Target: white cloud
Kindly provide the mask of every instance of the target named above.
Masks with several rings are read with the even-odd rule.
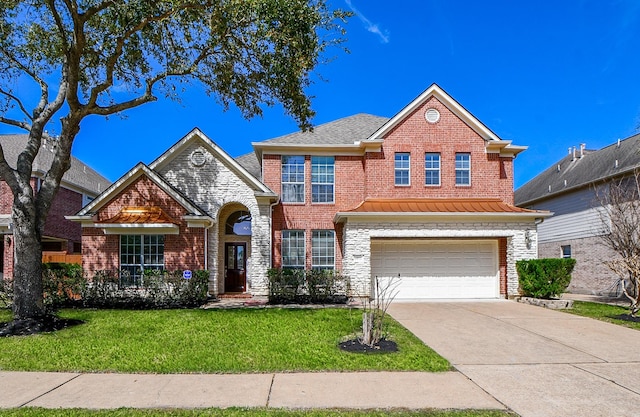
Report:
[[[353,5],[351,0],[344,0],[348,6],[361,21],[369,32],[376,34],[380,39],[384,43],[389,43],[390,39],[388,31],[382,29],[376,24],[372,22],[365,16]]]

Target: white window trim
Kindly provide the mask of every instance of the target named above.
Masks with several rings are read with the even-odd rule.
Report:
[[[438,152],[425,152],[425,186],[428,187],[437,187],[441,186],[442,173],[441,169],[442,165],[442,158],[440,153]],[[438,167],[437,169],[431,168],[427,168],[426,165],[427,161],[426,160],[427,155],[437,155],[438,157]],[[438,173],[438,183],[436,184],[428,184],[426,183],[427,179],[427,172],[429,172],[430,171],[437,171]]]
[[[394,155],[394,186],[399,187],[410,187],[411,185],[411,153],[409,152],[395,152]],[[398,156],[399,155],[407,155],[408,157],[408,167],[406,168],[397,168],[396,165],[396,156]],[[408,183],[406,184],[398,184],[396,181],[396,173],[399,171],[406,171],[408,174]]]
[[[295,204],[303,205],[305,204],[306,196],[306,157],[302,155],[281,155],[281,172],[280,179],[281,185],[281,200],[283,204],[288,204],[297,205]],[[298,182],[286,182],[282,181],[283,173],[283,167],[284,165],[283,158],[292,156],[301,156],[303,160],[303,179],[302,183]],[[302,184],[302,201],[285,201],[285,194],[284,189],[285,184],[290,184],[297,185]]]
[[[335,163],[335,157],[329,156],[317,156],[320,157],[328,158],[333,158],[333,183],[319,183],[321,182],[313,183],[313,163],[314,155],[311,158],[311,203],[319,205],[326,204],[324,205],[331,204],[329,205],[335,204],[335,190],[336,186],[335,181],[336,176],[335,175],[336,170]],[[313,202],[314,195],[313,190],[314,183],[316,185],[332,185],[332,194],[331,201],[321,202]]]
[[[305,230],[297,229],[288,229],[286,230],[282,230],[281,241],[280,243],[281,247],[280,253],[281,259],[281,268],[298,269],[306,269],[306,234]],[[285,265],[284,260],[285,260],[284,251],[284,244],[285,240],[284,236],[285,232],[289,233],[290,232],[302,232],[303,250],[304,255],[303,260],[303,266],[297,266]]]
[[[469,157],[469,168],[461,168],[459,169],[455,166],[456,160],[454,160],[454,167],[455,171],[454,174],[457,174],[458,170],[462,171],[466,171],[470,174],[468,176],[469,178],[469,183],[467,184],[458,184],[457,181],[457,175],[454,176],[455,186],[458,187],[471,187],[472,181],[472,172],[471,168],[472,166],[472,162],[471,153],[469,152],[456,152],[455,156],[460,155],[468,155]]]
[[[321,229],[317,230],[313,230],[312,233],[312,241],[311,239],[312,244],[311,267],[313,269],[328,269],[335,270],[336,256],[336,237],[335,230],[327,229]],[[316,232],[330,232],[332,237],[333,245],[333,263],[330,265],[318,265],[314,264],[313,259],[313,234]]]

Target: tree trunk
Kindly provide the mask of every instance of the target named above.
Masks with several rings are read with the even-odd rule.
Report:
[[[24,198],[15,198],[13,212],[14,266],[14,299],[13,310],[14,320],[35,319],[43,317],[46,313],[43,301],[41,233],[40,234],[33,197],[23,195]]]

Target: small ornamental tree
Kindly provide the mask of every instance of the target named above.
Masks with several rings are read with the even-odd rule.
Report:
[[[559,296],[565,291],[571,280],[571,273],[575,266],[576,260],[571,258],[548,258],[544,259],[521,260],[516,262],[516,266],[519,278],[519,282],[522,295],[529,297],[548,299]]]
[[[80,132],[81,122],[89,116],[109,116],[155,101],[160,97],[175,99],[192,83],[214,96],[225,109],[234,103],[246,118],[262,114],[261,105],[282,104],[285,112],[293,117],[303,129],[309,128],[313,112],[305,89],[310,85],[312,70],[320,63],[327,48],[342,42],[343,29],[339,26],[348,13],[332,9],[321,0],[0,0],[0,123],[20,129],[29,135],[15,167],[9,165],[0,146],[0,179],[6,182],[13,195],[12,219],[14,227],[15,255],[13,320],[36,320],[44,316],[41,252],[41,240],[47,215],[65,172],[69,169],[72,144]],[[55,143],[53,159],[36,191],[31,184],[32,166],[44,138]],[[46,130],[60,133],[50,138]]]
[[[604,261],[605,265],[618,275],[624,295],[630,300],[630,315],[634,317],[640,310],[640,170],[636,169],[632,174],[596,187],[596,200],[602,222],[602,229],[598,231],[602,238],[601,242],[618,256]]]

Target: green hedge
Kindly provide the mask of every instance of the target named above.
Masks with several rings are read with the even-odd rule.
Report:
[[[43,263],[43,297],[46,308],[51,312],[63,307],[85,307],[108,308],[143,309],[198,307],[207,301],[209,272],[205,270],[194,270],[191,279],[184,279],[182,270],[170,271],[146,270],[139,286],[131,287],[121,285],[119,271],[98,271],[93,278],[87,279],[80,265],[61,263]],[[3,279],[0,283],[0,308],[10,308],[13,300],[12,281]]]
[[[348,278],[334,271],[328,270],[311,270],[273,268],[268,270],[267,274],[269,283],[269,303],[274,304],[310,304],[346,303],[347,299],[347,292]]]
[[[571,280],[571,274],[575,266],[576,260],[571,258],[546,258],[542,259],[522,260],[516,262],[516,266],[519,278],[520,289],[523,296],[547,299],[559,296],[565,291]]]

